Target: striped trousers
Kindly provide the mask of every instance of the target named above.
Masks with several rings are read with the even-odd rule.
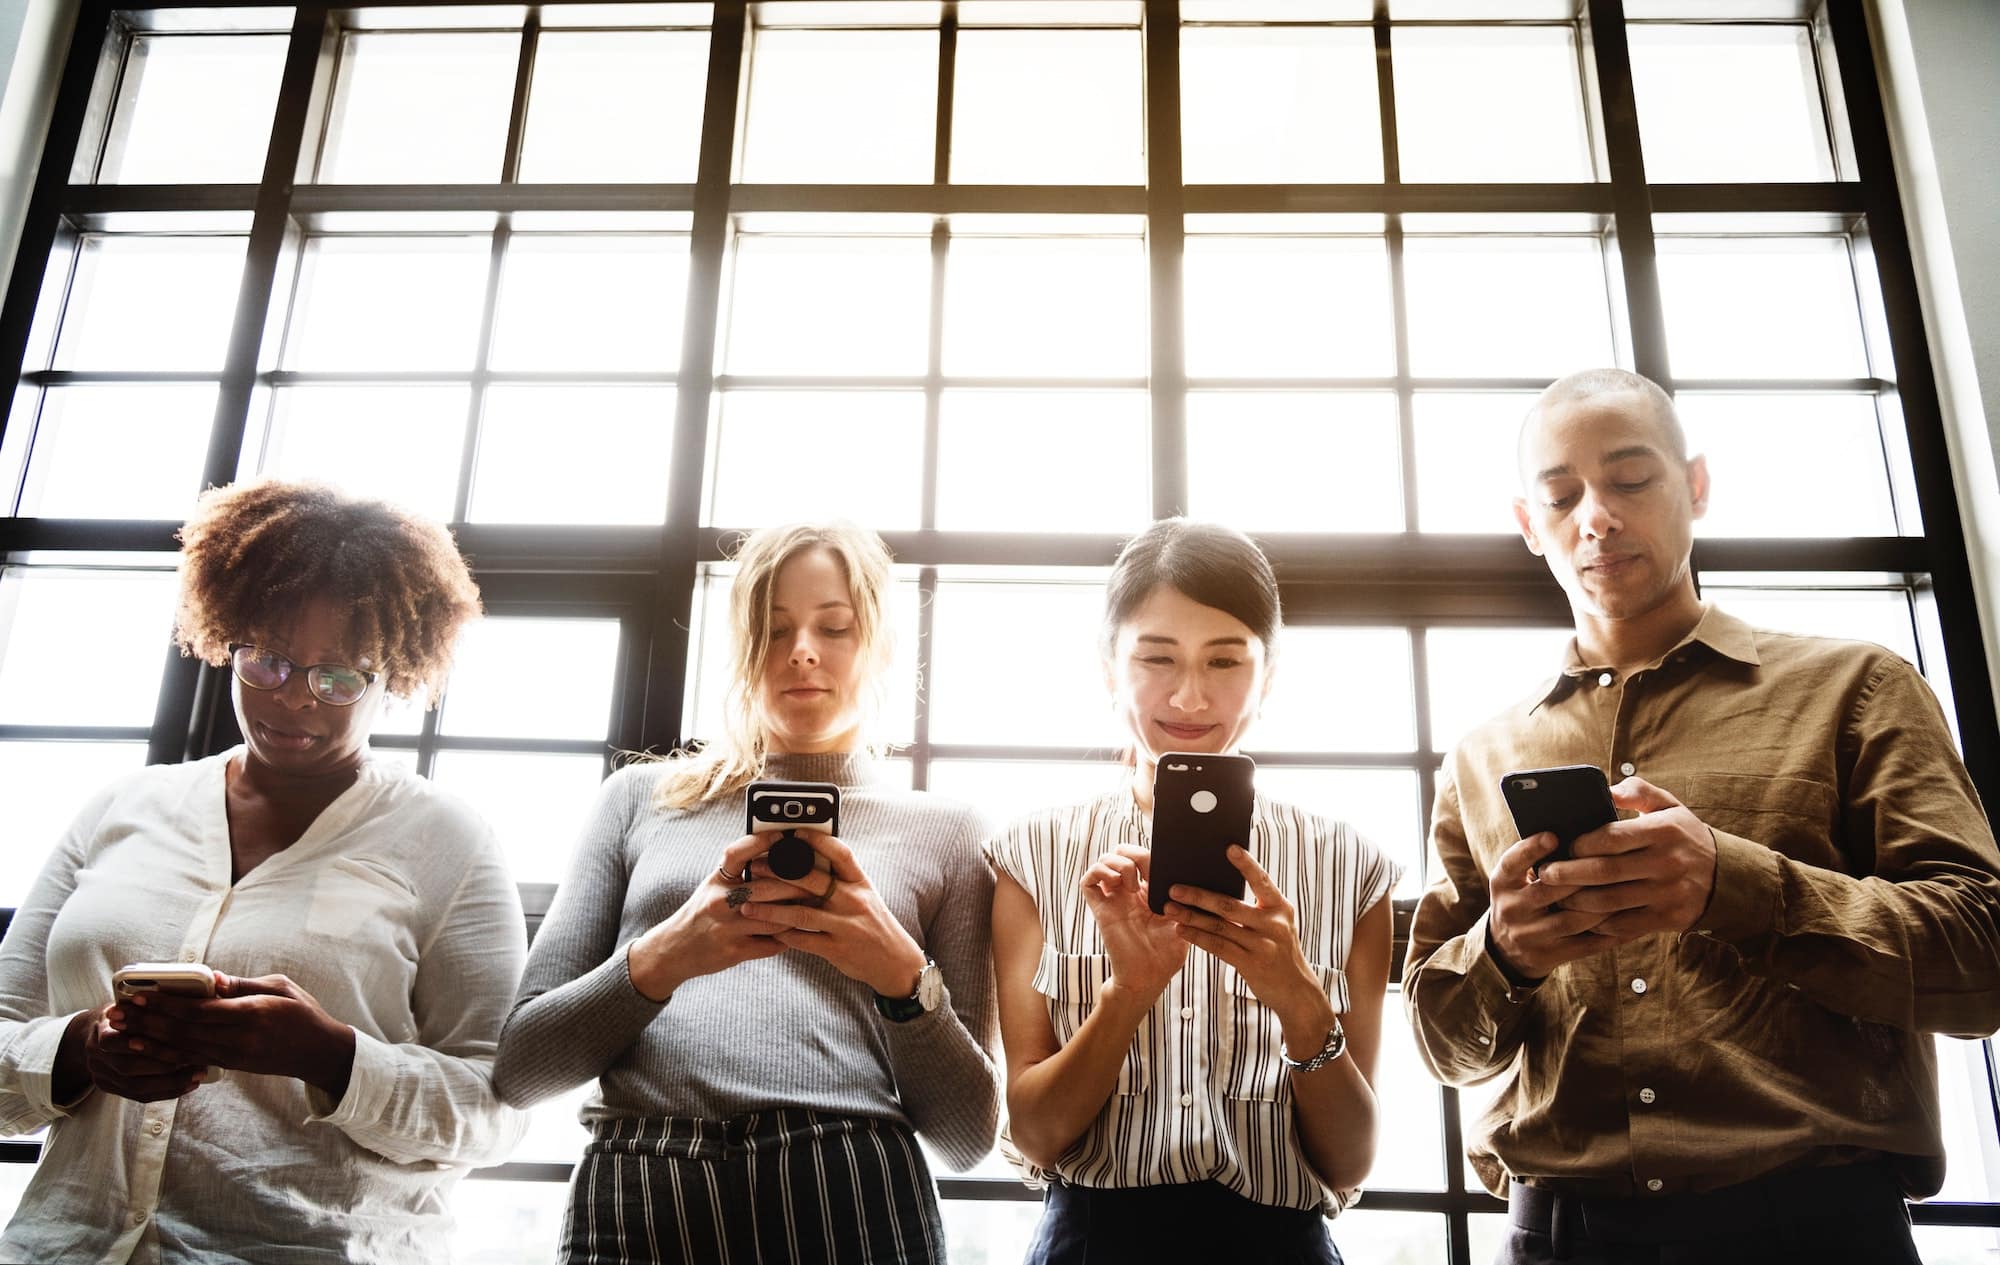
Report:
[[[561,1265],[791,1265],[943,1265],[946,1247],[933,1181],[912,1131],[897,1122],[783,1107],[719,1121],[678,1118],[626,1119],[598,1122],[573,1179],[558,1260]]]

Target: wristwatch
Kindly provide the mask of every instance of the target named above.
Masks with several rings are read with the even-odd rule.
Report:
[[[1317,1053],[1304,1060],[1295,1060],[1280,1046],[1280,1055],[1285,1065],[1295,1073],[1306,1073],[1314,1071],[1332,1062],[1344,1053],[1346,1045],[1346,1037],[1338,1016],[1336,1015],[1324,1043]]]
[[[907,998],[892,998],[876,993],[873,998],[876,1009],[886,1020],[899,1023],[906,1022],[935,1010],[943,999],[944,987],[941,972],[936,963],[927,954],[913,991]]]

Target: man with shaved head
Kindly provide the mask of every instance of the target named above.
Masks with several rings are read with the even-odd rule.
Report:
[[[1574,373],[1543,392],[1521,426],[1516,526],[1568,595],[1576,633],[1556,678],[1464,738],[1440,771],[1431,834],[1442,867],[1418,907],[1404,978],[1405,998],[1425,1062],[1448,1084],[1499,1083],[1492,1108],[1467,1130],[1469,1156],[1486,1185],[1511,1203],[1503,1263],[1917,1262],[1903,1199],[1937,1193],[1945,1170],[1932,1033],[1984,1036],[2000,1025],[2000,853],[1933,694],[1905,660],[1875,645],[1756,630],[1700,599],[1690,565],[1692,527],[1711,497],[1706,460],[1690,455],[1670,397],[1651,381],[1620,369]],[[1603,768],[1622,819],[1578,838],[1571,859],[1550,859],[1554,835],[1519,838],[1499,785],[1508,772],[1577,764]]]

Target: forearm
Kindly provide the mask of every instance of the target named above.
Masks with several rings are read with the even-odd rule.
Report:
[[[1377,1138],[1377,1099],[1353,1057],[1345,1055],[1311,1072],[1290,1071],[1295,1119],[1304,1151],[1315,1172],[1330,1190],[1340,1191],[1358,1188],[1372,1167]],[[1295,1055],[1309,1057],[1310,1051],[1298,1050]]]
[[[1880,877],[1858,878],[1798,862],[1756,842],[1718,831],[1716,893],[1694,930],[1735,946],[1749,972],[1790,985],[1834,1013],[1909,1030],[1984,1037],[2000,1026],[2000,879],[1969,866],[1940,866],[1938,877],[1892,881]]]
[[[501,1037],[493,1081],[503,1101],[525,1108],[600,1075],[640,1038],[665,1005],[642,996],[629,976],[625,949],[621,948],[595,969],[549,990],[524,997],[514,1008]]]
[[[883,1021],[892,1069],[903,1108],[913,1124],[954,1172],[967,1170],[990,1151],[998,1126],[999,1096],[997,1070],[991,1058],[948,1003],[904,1023]]]
[[[0,1136],[32,1132],[62,1117],[66,1110],[87,1095],[91,1086],[87,1074],[81,1071],[82,1032],[77,1032],[70,1070],[65,1070],[66,1057],[63,1050],[72,1027],[87,1022],[94,1011],[65,1016],[46,1016],[31,1020],[0,1022]]]
[[[1013,1076],[1007,1092],[1012,1141],[1025,1157],[1044,1168],[1051,1168],[1097,1118],[1116,1089],[1120,1071],[1144,1017],[1152,1008],[1154,998],[1136,996],[1119,988],[1114,977],[1099,986],[1096,1006],[1062,1049]]]

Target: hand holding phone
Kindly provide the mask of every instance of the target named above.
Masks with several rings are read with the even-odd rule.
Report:
[[[804,836],[809,833],[838,835],[840,798],[838,786],[830,783],[758,781],[746,788],[746,834],[781,831],[765,857],[766,862],[775,876],[793,882],[806,877],[815,868],[830,872],[830,864]]]
[[[1501,777],[1501,792],[1511,811],[1520,840],[1546,832],[1557,836],[1557,847],[1541,859],[1545,862],[1569,859],[1574,840],[1617,819],[1605,774],[1593,765],[1574,765],[1511,772]]]
[[[1159,757],[1155,778],[1148,904],[1153,913],[1162,914],[1174,884],[1188,884],[1240,900],[1245,892],[1244,875],[1228,860],[1227,849],[1233,844],[1248,847],[1253,803],[1254,761],[1241,755],[1168,752]]]
[[[217,986],[216,973],[205,964],[172,962],[150,963],[127,964],[113,973],[112,981],[114,994],[121,1000],[142,993],[161,993],[177,996],[214,998]]]

